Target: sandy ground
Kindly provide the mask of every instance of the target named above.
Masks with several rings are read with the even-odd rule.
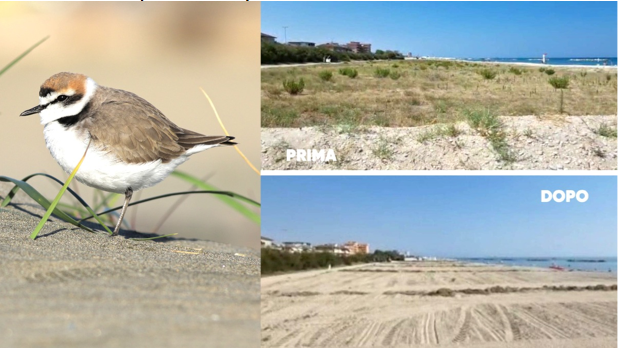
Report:
[[[136,241],[128,238],[145,236],[134,232],[122,231],[120,236],[111,238],[104,233],[90,233],[54,219],[46,224],[38,239],[32,242],[28,237],[43,213],[20,193],[16,198],[16,204],[0,209],[0,325],[0,347],[206,347],[258,347],[260,334],[259,291],[260,258],[258,251],[208,241],[177,239],[154,241]],[[6,194],[8,185],[0,182],[0,200]]]
[[[304,128],[262,128],[262,169],[267,170],[279,170],[283,169],[300,170],[356,169],[361,170],[488,170],[497,169],[520,170],[617,170],[617,138],[602,137],[594,132],[603,123],[616,128],[616,116],[567,116],[553,117],[519,116],[501,118],[509,147],[516,158],[515,162],[509,163],[502,161],[487,140],[465,122],[455,124],[460,133],[457,137],[439,136],[421,143],[418,139],[422,134],[435,131],[441,125],[436,125],[408,128],[394,128],[372,127],[347,133],[335,128],[308,127]],[[286,161],[286,149],[334,149],[338,162],[308,162]],[[379,157],[375,152],[382,142],[391,155]]]
[[[543,290],[543,286],[563,286],[616,285],[616,274],[582,272],[562,272],[538,268],[468,265],[441,262],[425,263],[402,263],[373,264],[267,277],[262,278],[262,347],[370,347],[377,348],[426,346],[479,348],[584,347],[615,347],[617,336],[616,290],[596,291],[591,290],[569,291]],[[434,291],[441,288],[458,289],[486,289],[497,285],[533,289],[526,292],[494,293],[487,295],[470,295],[459,293],[449,297],[404,294],[408,291]]]

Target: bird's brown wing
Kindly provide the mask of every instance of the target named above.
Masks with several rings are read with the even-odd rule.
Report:
[[[178,144],[182,146],[187,150],[197,145],[218,145],[216,144],[225,145],[235,145],[236,143],[231,141],[235,137],[227,136],[206,136],[196,132],[181,128],[178,129],[180,130],[175,133],[178,137]]]
[[[210,145],[223,144],[233,144],[229,141],[234,137],[218,136],[207,136],[178,127],[147,101],[131,93],[107,88],[106,99],[102,101],[89,119],[92,124],[89,129],[94,145],[116,156],[121,160],[128,163],[142,163],[159,160],[166,163],[180,156],[187,150],[197,145],[204,144]]]

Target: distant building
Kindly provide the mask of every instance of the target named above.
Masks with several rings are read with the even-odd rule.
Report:
[[[265,237],[262,236],[261,239],[261,247],[264,248],[269,248],[274,246],[274,242],[273,239],[272,239]]]
[[[312,251],[311,243],[305,242],[283,242],[282,245],[283,250],[285,250],[291,252],[295,252]]]
[[[276,38],[277,37],[273,36],[263,33],[261,33],[261,41],[268,42],[276,43]]]
[[[359,243],[354,241],[350,241],[346,243],[343,246],[347,248],[351,251],[352,254],[368,254],[369,252],[369,244],[363,243]]]
[[[349,248],[342,246],[337,245],[339,244],[324,244],[322,245],[315,245],[314,249],[319,252],[327,252],[335,254],[346,255],[352,254]]]
[[[311,42],[304,42],[300,41],[302,42],[289,42],[286,44],[290,46],[303,47],[315,47],[315,43]]]
[[[327,43],[319,45],[317,46],[336,52],[352,52],[352,50],[346,46],[338,44],[339,43],[329,42],[331,43]]]
[[[356,53],[371,53],[371,44],[367,43],[354,42],[350,42],[345,46],[348,48],[353,52]]]

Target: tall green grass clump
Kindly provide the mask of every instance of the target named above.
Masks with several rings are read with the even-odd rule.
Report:
[[[357,70],[352,68],[346,67],[347,68],[343,68],[339,69],[339,74],[346,76],[347,76],[350,78],[355,78],[358,76],[358,72]]]
[[[509,72],[514,74],[516,75],[520,75],[522,74],[522,70],[514,67],[510,67],[509,70]]]
[[[389,69],[381,68],[376,68],[376,70],[374,72],[374,76],[380,78],[385,78],[389,76],[390,72],[390,70]]]
[[[549,75],[550,76],[555,74],[555,70],[551,69],[548,69],[544,70],[545,74]]]
[[[567,89],[569,85],[569,79],[566,75],[562,77],[551,77],[548,81],[550,85],[556,89],[560,89],[560,98],[559,111],[562,115],[563,111],[563,93],[564,89]]]
[[[398,80],[401,76],[402,75],[398,72],[396,71],[392,71],[394,72],[391,72],[389,76],[390,76],[390,78],[394,80]]]
[[[479,74],[486,80],[490,80],[494,79],[497,75],[497,72],[494,71],[490,69],[483,69],[479,71]]]
[[[502,161],[507,162],[514,162],[517,160],[515,155],[509,147],[506,139],[506,135],[503,130],[503,126],[497,115],[488,109],[482,110],[469,110],[465,111],[465,115],[471,127],[475,129],[490,142],[494,150]]]
[[[303,78],[300,78],[298,82],[294,79],[287,79],[283,81],[283,86],[285,90],[286,91],[291,95],[296,95],[300,94],[304,90],[305,84]]]
[[[616,128],[609,125],[605,123],[602,123],[599,127],[599,128],[594,130],[594,134],[595,133],[601,136],[609,138],[617,138],[618,133]]]
[[[326,81],[327,82],[332,80],[332,77],[333,75],[331,71],[320,71],[318,75],[322,81]]]

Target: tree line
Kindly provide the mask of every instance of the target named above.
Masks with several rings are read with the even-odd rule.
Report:
[[[299,271],[306,270],[332,267],[362,263],[381,262],[400,261],[404,261],[404,256],[395,251],[385,251],[377,250],[369,254],[340,255],[328,252],[307,252],[293,253],[276,249],[264,248],[261,251],[261,275],[277,273]]]
[[[374,53],[335,52],[322,47],[303,47],[291,46],[278,43],[267,42],[263,41],[261,44],[261,64],[307,63],[312,62],[323,62],[325,57],[330,57],[332,62],[343,62],[355,60],[371,60],[404,59],[403,55],[394,51],[384,50],[378,50]]]

